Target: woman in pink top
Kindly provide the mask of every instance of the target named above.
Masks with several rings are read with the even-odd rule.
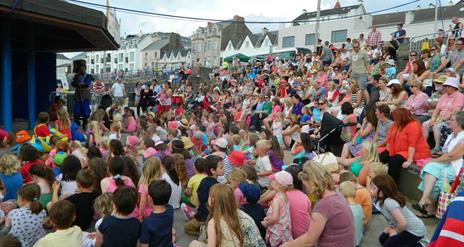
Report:
[[[416,80],[409,84],[410,85],[410,89],[413,94],[409,96],[408,100],[404,106],[406,109],[410,110],[414,117],[420,121],[421,122],[428,120],[429,116],[426,116],[427,110],[427,105],[428,95],[422,91],[423,87],[422,82]]]
[[[290,207],[291,225],[291,229],[293,238],[295,239],[301,236],[308,230],[310,223],[311,207],[311,203],[307,195],[302,192],[303,188],[302,182],[298,179],[298,175],[301,170],[298,165],[290,165],[285,171],[289,172],[293,177],[293,189],[286,192]]]
[[[297,247],[308,246],[329,247],[355,247],[355,229],[353,215],[349,206],[344,197],[335,191],[335,183],[330,173],[319,163],[315,161],[307,161],[304,165],[302,172],[299,173],[299,177],[307,189],[309,193],[315,196],[318,200],[311,214],[311,223],[308,229],[305,233],[295,240],[286,242],[282,247]]]
[[[282,108],[281,108],[279,99],[275,97],[272,101],[272,111],[271,115],[270,115],[263,120],[263,123],[267,129],[271,129],[270,128],[269,122],[271,122],[275,120],[276,118],[276,114],[280,112],[282,112]]]

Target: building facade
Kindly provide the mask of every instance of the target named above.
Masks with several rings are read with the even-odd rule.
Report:
[[[251,34],[251,32],[246,25],[244,18],[236,15],[231,21],[226,22],[208,23],[206,27],[199,27],[191,37],[192,43],[192,55],[194,60],[203,66],[209,67],[218,66],[221,64],[221,51],[224,51],[231,40],[235,43],[238,43],[238,41],[243,40],[246,36]]]

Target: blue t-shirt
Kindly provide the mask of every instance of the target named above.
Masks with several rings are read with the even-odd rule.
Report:
[[[198,221],[205,222],[208,216],[209,212],[207,207],[209,195],[210,188],[214,185],[218,183],[217,179],[213,177],[205,177],[200,183],[199,188],[198,186],[197,192],[198,200],[199,204],[197,212],[195,215],[195,217]]]
[[[253,220],[258,227],[259,230],[262,238],[264,239],[265,237],[266,230],[262,225],[261,221],[262,222],[266,215],[264,209],[260,204],[254,203],[255,204],[245,203],[247,204],[243,204],[240,208],[243,212],[247,213]]]
[[[300,123],[304,123],[308,122],[311,118],[312,117],[308,114],[303,114],[305,115],[301,116],[300,121]]]
[[[23,178],[19,172],[16,172],[12,174],[7,176],[2,173],[0,173],[0,177],[4,184],[6,188],[6,191],[4,195],[3,201],[11,200],[12,199],[16,200],[17,198],[17,193],[19,189],[23,184]]]
[[[172,238],[172,231],[174,216],[174,208],[170,205],[166,205],[166,211],[162,213],[153,213],[143,221],[141,228],[140,243],[143,244],[147,244],[151,247],[173,247]]]
[[[406,33],[406,32],[403,28],[402,30],[396,31],[393,36],[396,38],[399,43],[403,43],[404,39],[405,38],[398,38],[407,34]]]
[[[386,75],[389,80],[390,78],[390,80],[395,78],[396,76],[396,68],[394,67],[388,67],[390,68],[386,68]]]
[[[98,230],[103,236],[103,242],[102,247],[136,247],[138,240],[140,232],[140,222],[135,218],[117,218],[111,215],[112,216],[106,216],[98,228]]]

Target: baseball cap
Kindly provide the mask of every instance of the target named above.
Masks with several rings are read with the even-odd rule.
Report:
[[[216,140],[215,138],[214,145],[215,145],[219,147],[224,149],[227,148],[228,143],[226,139],[224,138],[217,138]]]
[[[56,166],[61,166],[64,160],[67,156],[67,154],[65,152],[61,151],[59,152],[57,152],[53,157],[53,161]]]
[[[257,185],[245,182],[241,182],[239,186],[240,191],[242,192],[248,203],[257,203],[260,198],[260,190],[258,186]]]

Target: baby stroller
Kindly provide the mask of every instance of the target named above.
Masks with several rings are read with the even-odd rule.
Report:
[[[343,127],[351,126],[351,124],[343,124],[343,122],[331,114],[326,112],[323,116],[320,126],[321,126],[319,132],[321,137],[317,141],[317,152],[320,153],[327,152],[331,152],[337,156],[340,156],[343,145],[345,143],[341,138],[341,132]]]

